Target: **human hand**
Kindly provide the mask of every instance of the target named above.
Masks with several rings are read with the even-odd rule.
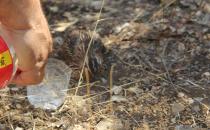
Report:
[[[41,82],[43,78],[44,74],[44,68],[48,55],[51,50],[51,38],[49,34],[43,31],[46,30],[42,28],[40,29],[19,30],[11,30],[2,26],[0,26],[1,34],[6,42],[12,44],[15,50],[17,56],[18,62],[18,66],[19,72],[17,73],[12,81],[12,83],[23,85],[35,84]]]
[[[6,42],[13,46],[17,56],[18,62],[18,68],[19,70],[13,78],[12,83],[20,85],[27,85],[40,83],[42,81],[44,74],[44,67],[46,63],[48,56],[52,49],[52,42],[50,33],[48,27],[47,23],[41,9],[40,5],[37,0],[29,0],[33,3],[28,3],[24,0],[20,0],[23,2],[13,2],[13,6],[18,11],[7,12],[8,17],[2,17],[1,12],[0,13],[0,18],[1,22],[0,29],[0,34]],[[26,9],[20,8],[20,4],[26,4]],[[23,14],[21,16],[15,12],[19,11]],[[32,8],[31,12],[21,12],[22,11],[30,11],[31,7]],[[37,3],[37,8],[36,6]]]

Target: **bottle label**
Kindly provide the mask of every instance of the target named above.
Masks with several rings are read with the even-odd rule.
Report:
[[[12,76],[13,70],[13,60],[9,49],[7,45],[3,39],[4,38],[0,37],[0,88],[4,88],[10,80]]]

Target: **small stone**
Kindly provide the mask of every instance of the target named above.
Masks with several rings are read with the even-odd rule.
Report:
[[[5,105],[3,108],[6,110],[10,110],[10,106],[9,105]]]
[[[24,129],[20,127],[16,127],[15,130],[24,130]]]
[[[169,26],[170,30],[173,32],[177,31],[176,30],[176,28],[172,26]]]
[[[183,43],[179,43],[178,46],[178,50],[180,51],[184,51],[185,49],[185,45]]]
[[[182,92],[179,92],[178,95],[179,98],[182,98],[186,95]]]
[[[14,87],[10,88],[12,91],[19,91],[20,88],[18,87]]]
[[[206,72],[201,75],[204,77],[205,77],[209,78],[210,76],[210,72]]]
[[[202,11],[200,10],[198,11],[194,14],[198,17],[202,15]]]
[[[203,36],[205,40],[209,40],[210,38],[210,33],[207,34]],[[205,33],[207,32],[202,31]]]
[[[174,103],[172,106],[172,111],[175,115],[176,114],[184,110],[185,108],[185,106],[183,104],[179,103]]]
[[[194,128],[193,128],[189,125],[177,125],[175,128],[175,130],[194,130]]]
[[[180,34],[184,34],[182,33],[186,32],[186,27],[181,27],[183,28],[177,29],[177,33]]]
[[[199,112],[201,110],[199,104],[193,104],[192,108],[195,112]]]
[[[100,10],[102,5],[102,1],[93,1],[90,3],[90,7],[94,8],[96,10]]]
[[[143,91],[141,88],[140,90],[138,86],[134,86],[136,87],[130,87],[126,90],[129,92],[134,93],[137,95],[140,95],[138,94],[143,93]]]
[[[115,28],[115,32],[118,33],[122,31],[122,30],[131,26],[130,23],[125,23],[122,25],[118,26]]]
[[[173,124],[176,123],[176,118],[172,118],[171,121]]]
[[[23,108],[22,107],[20,104],[16,104],[16,108],[19,109]]]
[[[205,98],[200,97],[197,97],[193,99],[197,101],[200,102]]]
[[[82,124],[77,124],[67,130],[85,130],[90,129],[89,126],[89,124],[85,123],[80,123]]]
[[[206,13],[210,13],[210,4],[208,3],[209,4],[206,3],[202,5],[204,6],[203,9]]]
[[[121,120],[117,118],[108,118],[101,120],[96,126],[96,130],[124,130],[124,127]]]
[[[205,57],[210,60],[210,55],[210,54],[209,54]]]
[[[65,17],[69,20],[72,20],[72,16],[73,17],[71,13],[70,12],[66,12],[62,15]]]
[[[55,29],[54,27],[53,31],[58,32],[64,32],[67,28],[73,24],[75,23],[73,22],[62,22],[58,23],[56,26],[55,24]]]
[[[120,94],[122,91],[122,87],[120,86],[113,86],[113,93],[116,95]]]
[[[59,11],[57,10],[59,10],[57,6],[52,6],[48,8],[51,9],[49,10],[55,13]]]
[[[190,104],[194,103],[194,100],[192,98],[188,98],[186,101]]]
[[[104,78],[100,78],[101,82],[104,84],[106,84],[108,81]]]

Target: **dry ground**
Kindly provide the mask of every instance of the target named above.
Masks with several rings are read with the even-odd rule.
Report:
[[[25,88],[16,88],[12,86],[6,89],[0,91],[0,130],[8,129],[22,130],[84,130],[88,129],[103,130],[182,130],[197,130],[210,128],[210,117],[209,112],[210,96],[210,2],[207,0],[109,0],[105,1],[101,14],[99,13],[101,8],[102,0],[43,0],[43,7],[49,23],[54,40],[54,45],[55,49],[52,57],[58,57],[56,51],[66,39],[66,34],[70,30],[75,30],[80,29],[93,31],[97,23],[96,31],[100,36],[106,47],[112,52],[108,58],[113,67],[110,71],[110,75],[103,77],[103,82],[100,81],[91,83],[91,90],[88,96],[86,92],[86,84],[85,80],[75,96],[75,89],[77,82],[72,80],[70,84],[70,89],[65,103],[56,111],[43,110],[35,108],[28,102]]]

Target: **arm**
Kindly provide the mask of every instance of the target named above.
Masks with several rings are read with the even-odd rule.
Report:
[[[39,23],[46,24],[46,21],[43,14],[39,0],[0,0],[0,19],[3,24],[14,29],[27,29],[32,28],[37,24],[41,24]]]
[[[44,68],[48,55],[51,51],[52,46],[52,42],[51,37],[47,23],[42,10],[41,5],[39,0],[0,0],[0,19],[1,23],[0,28],[0,35],[3,36],[4,40],[9,43],[12,44],[16,52],[18,59],[18,67],[21,71],[14,78],[13,82],[17,84],[23,85],[34,84],[41,82],[43,78],[44,74]]]

